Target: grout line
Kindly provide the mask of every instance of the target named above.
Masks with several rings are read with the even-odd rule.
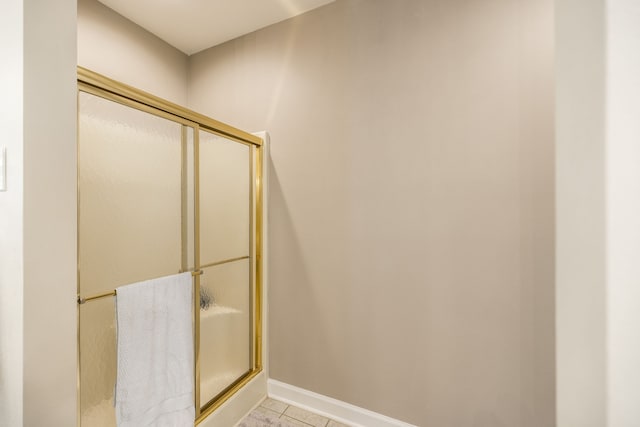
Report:
[[[302,409],[293,405],[287,405],[287,407],[280,417],[281,418],[286,417],[297,421],[309,426],[314,427],[313,425],[306,422],[306,421],[302,420],[290,415],[285,415],[286,410],[290,407],[293,407],[301,410],[321,417],[326,419],[325,425],[321,426],[322,427],[327,427],[331,419],[325,416],[318,414],[314,412]]]
[[[286,415],[285,416],[284,414],[284,412],[280,418],[281,419],[285,419],[284,417],[294,420],[311,427],[315,427],[311,424],[309,424],[304,421],[297,419],[297,418]],[[325,425],[324,427],[326,427]],[[328,425],[328,422],[327,423]]]
[[[285,407],[282,412],[276,411],[264,405],[265,402],[271,398],[267,397],[258,405],[263,408],[271,411],[278,414],[280,418],[286,411],[291,405],[285,403],[277,400],[271,399],[272,401],[281,403],[285,404]]]
[[[263,406],[267,399],[264,399],[258,406],[268,411],[278,415],[277,419],[291,419],[301,423],[305,425],[305,426],[314,427],[313,425],[308,423],[293,416],[287,415],[284,413],[291,407],[298,409],[303,409],[297,407],[294,405],[287,404],[282,413],[279,413],[270,408]],[[311,411],[303,410],[319,416],[326,419],[325,424],[321,427],[327,427],[332,420],[332,419],[322,415],[317,414]]]
[[[332,419],[323,415],[318,414],[312,411],[305,410],[294,405],[288,404],[279,400],[271,399],[271,400],[283,403],[286,405],[283,411],[279,414],[278,418],[283,420],[285,416],[286,417],[302,423],[308,426],[313,427],[313,425],[292,416],[285,414],[288,409],[292,407],[314,414],[326,419],[325,424],[321,427],[327,427],[332,420]],[[272,412],[278,414],[278,412],[274,410],[262,405],[269,399],[268,395],[260,404],[259,406]]]

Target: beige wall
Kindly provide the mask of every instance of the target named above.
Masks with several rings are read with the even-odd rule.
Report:
[[[23,14],[22,0],[12,0],[4,3],[0,15],[0,51],[4,57],[0,70],[0,128],[3,136],[0,142],[0,148],[5,147],[7,151],[7,192],[0,192],[0,426],[22,426],[22,392],[23,352],[22,345],[23,323],[23,245],[22,238],[23,222],[22,218],[23,184],[22,174],[23,128]]]
[[[557,426],[601,427],[606,425],[606,389],[605,236],[605,131],[604,4],[604,0],[557,0],[556,5],[556,89],[557,233],[557,286]]]
[[[634,0],[607,0],[603,20],[606,31],[606,142],[605,166],[606,176],[607,281],[606,309],[607,313],[607,405],[608,427],[624,427],[640,424],[640,408],[637,397],[637,391],[640,387],[640,369],[638,365],[640,358],[640,266],[638,259],[640,249],[640,120],[640,56],[636,54],[640,49],[640,4]]]
[[[52,1],[24,0],[24,164],[23,229],[24,283],[24,426],[73,426],[76,420],[76,279],[77,275],[76,248],[76,60],[76,0]]]
[[[89,69],[181,105],[187,105],[186,91],[187,56],[175,48],[95,0],[78,0],[78,65]]]
[[[549,0],[496,0],[468,2],[342,0],[294,19],[270,27],[193,56],[189,62],[189,107],[244,129],[269,131],[273,139],[270,190],[270,377],[418,425],[451,426],[554,426],[554,326],[553,3]]]
[[[637,362],[640,357],[639,306],[640,299],[638,254],[640,250],[640,204],[637,197],[640,190],[640,126],[637,118],[640,114],[640,59],[636,53],[640,47],[640,5],[634,0],[558,0],[556,4],[557,120],[556,146],[557,158],[557,410],[559,426],[625,427],[640,424],[640,408],[637,403],[637,390],[640,385],[640,370]]]
[[[8,169],[8,191],[0,194],[0,329],[1,334],[0,367],[0,424],[4,426],[75,426],[76,408],[76,341],[75,160],[75,64],[76,60],[75,35],[76,4],[74,0],[47,2],[32,0],[13,0],[2,5],[2,50],[4,60],[0,80],[3,94],[1,103],[3,138],[1,145],[7,145]]]

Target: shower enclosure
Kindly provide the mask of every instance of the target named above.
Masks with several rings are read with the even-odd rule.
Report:
[[[195,408],[196,425],[262,369],[261,353],[262,139],[81,68],[78,72],[78,272],[79,425],[115,427],[113,400],[116,370],[115,288],[122,285],[188,271],[192,271],[194,291]]]

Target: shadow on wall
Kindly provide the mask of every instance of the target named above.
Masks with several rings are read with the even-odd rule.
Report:
[[[318,327],[317,319],[334,315],[330,306],[323,305],[314,293],[308,268],[296,228],[285,198],[275,165],[270,158],[269,163],[269,258],[286,258],[287,269],[269,269],[269,287],[268,291],[269,311],[269,335],[270,369],[269,376],[274,379],[313,391],[323,393],[311,383],[300,383],[299,379],[307,377],[310,370],[320,364],[333,370],[336,374],[332,379],[332,383],[340,389],[348,389],[347,376],[340,373],[340,369],[344,367],[338,354],[334,351],[327,331]],[[296,341],[300,343],[300,348],[308,348],[307,357],[300,357],[299,350],[293,351],[288,347],[291,337],[297,337]],[[283,307],[291,313],[286,318],[272,315]],[[283,366],[290,375],[283,376]],[[311,324],[310,319],[314,319],[315,329]]]

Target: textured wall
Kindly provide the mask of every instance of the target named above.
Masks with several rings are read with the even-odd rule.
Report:
[[[554,425],[554,300],[553,3],[549,0],[436,1],[432,0],[343,0],[195,55],[189,62],[189,107],[244,129],[269,131],[272,137],[270,237],[270,377],[419,425],[493,427]]]

